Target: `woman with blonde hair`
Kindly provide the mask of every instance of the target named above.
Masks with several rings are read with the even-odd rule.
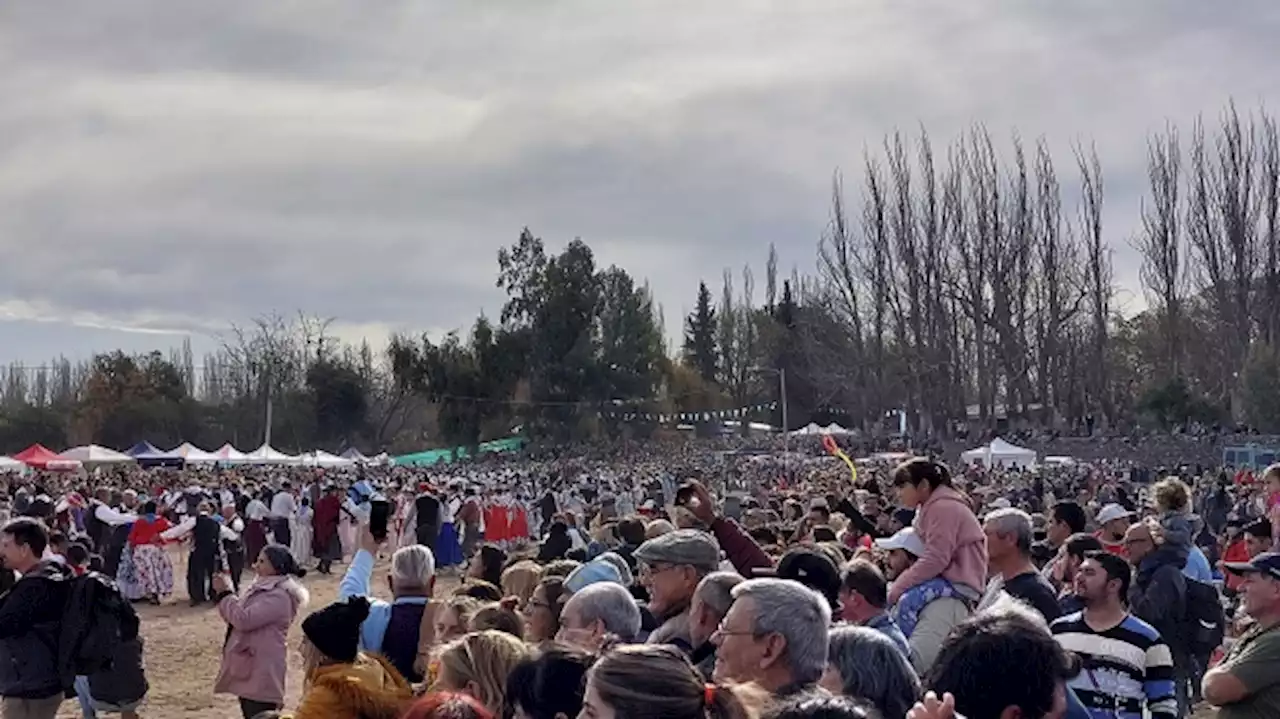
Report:
[[[304,638],[301,648],[306,682],[301,703],[294,714],[294,719],[398,719],[413,699],[412,687],[387,660],[377,655],[360,652],[358,648],[361,626],[369,614],[370,604],[367,598],[355,595],[344,602],[332,604],[308,616],[302,623]]]
[[[533,561],[522,560],[507,568],[501,575],[501,588],[505,597],[515,597],[518,601],[516,606],[517,610],[523,610],[541,579],[543,574],[542,567]]]
[[[595,664],[588,674],[581,717],[592,718],[613,716],[638,719],[750,719],[758,713],[744,702],[745,689],[716,684],[706,684],[699,673],[681,651],[669,645],[624,645],[606,652]]]
[[[436,643],[442,644],[461,637],[467,633],[472,618],[486,603],[472,597],[464,595],[456,595],[447,599],[435,613],[434,626],[434,639]]]
[[[463,692],[477,699],[496,715],[502,714],[504,707],[506,681],[513,668],[530,654],[530,649],[522,640],[504,632],[488,630],[468,634],[444,646],[438,654],[438,672],[431,690]]]

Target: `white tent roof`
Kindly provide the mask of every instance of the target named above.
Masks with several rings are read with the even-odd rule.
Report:
[[[84,464],[101,464],[133,462],[134,458],[126,454],[98,445],[85,445],[66,450],[59,455],[61,459],[77,460]]]
[[[303,454],[300,458],[300,462],[303,466],[314,467],[341,467],[354,466],[356,461],[350,458],[331,454],[322,450],[315,450],[315,451]]]
[[[812,422],[804,427],[789,433],[793,436],[821,435],[826,431],[821,427],[815,423]]]
[[[229,443],[227,443],[212,453],[215,462],[244,462],[247,458],[246,454],[238,450]]]
[[[300,457],[296,455],[288,455],[273,448],[265,444],[249,453],[245,457],[246,461],[257,464],[295,464],[299,462]]]
[[[168,454],[180,456],[187,464],[214,463],[220,459],[215,453],[208,452],[199,448],[188,442],[180,445],[169,452]]]
[[[15,471],[20,471],[25,470],[27,465],[19,460],[15,460],[6,456],[0,456],[0,472]]]
[[[1000,438],[995,438],[987,445],[969,450],[961,454],[962,461],[967,464],[974,464],[980,462],[988,466],[1029,466],[1035,464],[1037,456],[1035,451],[1014,445]]]
[[[852,434],[852,432],[837,423],[831,423],[822,429],[823,433],[835,435],[845,435]]]

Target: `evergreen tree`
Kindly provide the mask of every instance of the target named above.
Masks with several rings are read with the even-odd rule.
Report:
[[[718,360],[716,334],[718,326],[716,313],[709,290],[704,282],[700,282],[695,310],[686,318],[682,359],[686,365],[696,370],[699,376],[708,383],[716,382],[718,370]]]

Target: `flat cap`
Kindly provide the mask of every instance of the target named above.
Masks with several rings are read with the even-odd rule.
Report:
[[[682,529],[667,533],[644,542],[634,551],[634,558],[647,564],[662,563],[681,565],[689,565],[701,570],[713,571],[719,568],[720,560],[720,551],[717,541],[709,534],[700,530]]]

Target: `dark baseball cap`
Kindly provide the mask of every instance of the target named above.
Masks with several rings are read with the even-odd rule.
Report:
[[[1247,562],[1231,562],[1222,564],[1225,569],[1237,575],[1254,574],[1265,574],[1276,579],[1280,579],[1280,553],[1274,552],[1265,552],[1256,556]]]
[[[754,573],[758,576],[769,576],[796,581],[823,595],[828,601],[833,609],[839,607],[839,595],[841,587],[841,577],[838,567],[827,554],[819,550],[803,547],[788,550],[783,556],[774,569],[757,569]]]

